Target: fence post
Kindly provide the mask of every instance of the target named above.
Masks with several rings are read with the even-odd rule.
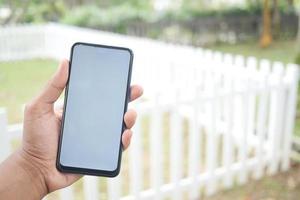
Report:
[[[254,173],[254,177],[255,179],[259,179],[262,177],[265,164],[264,162],[265,158],[265,148],[264,148],[266,141],[265,136],[266,138],[266,133],[267,113],[269,90],[268,83],[268,79],[270,71],[270,63],[263,60],[263,61],[260,62],[259,77],[259,83],[258,90],[259,88],[258,100],[259,98],[258,107],[257,119],[256,128],[257,140],[258,140],[256,149],[255,150],[255,156],[257,159],[257,165],[256,169]]]
[[[249,57],[247,60],[246,65],[247,80],[247,84],[248,92],[247,91],[248,99],[248,114],[247,121],[248,119],[247,126],[247,139],[252,145],[252,143],[251,139],[254,137],[255,125],[256,103],[257,91],[256,93],[257,86],[256,82],[257,68],[257,59],[253,57]],[[247,155],[250,151],[250,146],[247,150]]]
[[[155,107],[151,114],[150,121],[150,162],[151,188],[153,188],[155,193],[154,198],[155,199],[161,199],[161,186],[163,182],[162,181],[162,128],[162,112],[156,108]]]
[[[107,179],[108,189],[108,199],[113,200],[119,200],[121,196],[121,175],[118,176],[113,178],[111,178]]]
[[[200,166],[201,154],[200,150],[202,146],[202,143],[200,143],[200,134],[201,136],[200,127],[201,121],[199,113],[200,109],[201,102],[199,102],[199,98],[200,88],[198,85],[196,89],[196,95],[195,93],[196,98],[194,102],[193,107],[194,107],[189,120],[189,139],[188,143],[189,149],[188,148],[189,154],[188,167],[188,176],[192,179],[192,183],[191,188],[189,192],[189,199],[197,199],[199,196],[200,191],[199,190],[199,185],[197,179],[197,177],[200,173]]]
[[[224,101],[224,120],[226,124],[224,132],[223,143],[223,148],[222,163],[225,167],[226,173],[224,177],[223,184],[225,188],[229,188],[232,186],[233,182],[233,175],[231,167],[232,167],[233,159],[233,126],[233,112],[234,114],[233,108],[234,110],[233,101],[233,81],[232,74],[234,69],[231,64],[229,64],[232,59],[230,55],[227,55],[228,62],[225,66],[224,83],[224,87],[226,95]]]
[[[238,94],[235,95],[234,109],[235,113],[234,114],[235,120],[236,126],[235,124],[236,130],[236,139],[240,140],[236,142],[238,149],[238,160],[241,164],[238,173],[238,184],[244,184],[247,180],[247,170],[246,166],[247,158],[247,149],[248,143],[247,138],[248,104],[247,94],[248,90],[248,85],[245,72],[246,72],[245,67],[245,61],[243,56],[239,55],[235,57],[234,63],[236,74],[234,83],[235,85],[235,89]]]
[[[281,138],[280,138],[282,130],[282,126],[283,120],[282,121],[283,113],[283,101],[283,90],[282,83],[283,69],[283,65],[280,63],[275,62],[273,68],[272,76],[270,80],[271,88],[272,86],[271,91],[269,119],[269,128],[268,132],[269,140],[269,152],[270,158],[267,172],[271,175],[277,172],[279,165],[279,160],[281,152],[280,148],[280,142]]]
[[[63,200],[72,200],[74,199],[73,190],[72,186],[68,186],[70,187],[67,187],[63,189],[60,190],[60,198]]]
[[[133,126],[133,131],[134,135],[131,140],[131,145],[129,149],[130,155],[130,161],[129,159],[130,165],[130,175],[131,187],[130,189],[131,193],[135,198],[136,199],[140,199],[140,191],[141,191],[143,187],[142,164],[142,156],[141,156],[143,151],[141,147],[141,137],[142,132],[141,125],[141,120],[142,115],[141,115],[137,118],[134,128]]]
[[[84,199],[87,200],[92,200],[99,199],[98,184],[98,179],[97,177],[89,176],[84,176],[83,179],[83,185]]]
[[[245,135],[244,135],[245,153],[244,171],[244,176],[246,177],[243,177],[242,183],[245,183],[248,179],[249,171],[250,171],[248,163],[249,159],[249,154],[251,150],[251,145],[253,145],[252,139],[254,138],[255,124],[256,99],[256,93],[255,88],[256,90],[256,84],[255,80],[257,72],[256,70],[257,64],[257,60],[253,57],[249,57],[246,61],[246,68],[244,72],[245,74],[246,72],[245,83],[245,94],[243,94],[244,112],[244,127]]]
[[[11,151],[10,140],[9,136],[7,132],[7,117],[6,110],[4,108],[0,108],[0,162],[4,160],[10,153]]]
[[[207,102],[206,103],[206,114],[207,118],[206,135],[206,168],[208,175],[208,179],[206,189],[206,195],[208,196],[212,195],[216,192],[217,188],[215,172],[216,167],[217,163],[217,148],[218,150],[217,141],[217,132],[216,128],[217,124],[217,117],[216,113],[218,108],[217,107],[217,100],[215,84],[216,83],[214,71],[213,70],[208,74],[207,75],[206,80],[207,88],[206,88],[209,95],[210,98],[211,96],[211,101]]]
[[[285,126],[284,127],[283,149],[282,160],[282,164],[281,169],[284,171],[288,170],[290,166],[290,157],[292,145],[292,136],[294,133],[294,128],[296,112],[297,100],[297,94],[299,75],[299,69],[297,65],[293,64],[289,64],[287,67],[286,76],[287,76],[286,80],[288,85],[288,90],[286,102]]]
[[[171,177],[171,181],[174,187],[173,186],[174,189],[172,193],[172,199],[174,199],[178,200],[182,199],[182,194],[181,189],[179,185],[180,180],[182,177],[182,148],[182,130],[183,132],[182,125],[182,119],[177,109],[175,108],[176,109],[171,112],[170,125],[170,164],[171,168],[170,171]]]

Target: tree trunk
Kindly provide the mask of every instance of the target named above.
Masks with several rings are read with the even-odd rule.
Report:
[[[271,15],[269,5],[269,0],[264,0],[263,15],[263,28],[261,37],[260,42],[260,46],[264,48],[268,47],[272,43],[271,26]]]

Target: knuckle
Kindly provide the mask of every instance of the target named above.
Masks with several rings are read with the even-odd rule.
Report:
[[[31,102],[28,102],[25,106],[25,113],[32,113],[36,108],[36,102],[35,104],[32,100]]]

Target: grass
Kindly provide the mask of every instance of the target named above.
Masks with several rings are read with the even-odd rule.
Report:
[[[297,50],[297,49],[299,45],[295,40],[287,40],[283,41],[279,41],[275,42],[269,47],[264,49],[259,47],[259,45],[257,41],[249,42],[242,43],[229,45],[230,44],[220,44],[208,47],[209,48],[213,50],[229,53],[236,54],[238,54],[246,56],[253,56],[259,59],[268,59],[272,61],[279,61],[285,63],[294,63],[296,58]]]
[[[206,200],[228,200],[232,199],[237,200],[256,200],[260,199],[271,200],[283,199],[290,200],[295,200],[299,199],[300,193],[300,165],[294,165],[288,172],[284,172],[270,177],[266,177],[262,179],[257,181],[253,181],[243,186],[237,186],[232,189],[225,191],[220,192],[214,196],[207,198],[203,198]]]
[[[0,107],[3,107],[7,109],[9,123],[14,123],[22,121],[22,105],[27,102],[40,91],[40,89],[44,86],[46,82],[51,76],[55,70],[57,66],[58,61],[48,60],[43,60],[38,59],[34,60],[22,61],[4,62],[0,63]]]

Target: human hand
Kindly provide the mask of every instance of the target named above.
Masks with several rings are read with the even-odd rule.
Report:
[[[79,175],[63,173],[59,172],[56,167],[56,160],[60,130],[61,126],[62,110],[54,110],[54,104],[61,94],[66,85],[68,77],[68,70],[69,62],[65,60],[61,62],[61,63],[57,71],[40,94],[29,103],[26,105],[24,115],[24,127],[22,147],[19,153],[25,162],[27,161],[26,165],[28,169],[35,170],[38,175],[34,175],[39,178],[38,184],[42,191],[43,195],[56,190],[70,185],[79,179],[81,176]],[[123,132],[122,139],[123,148],[126,149],[129,145],[132,134],[131,129],[135,122],[136,116],[136,112],[132,110],[128,110],[124,117],[124,121],[128,129]],[[134,100],[142,95],[142,88],[136,85],[131,87],[131,100]]]

